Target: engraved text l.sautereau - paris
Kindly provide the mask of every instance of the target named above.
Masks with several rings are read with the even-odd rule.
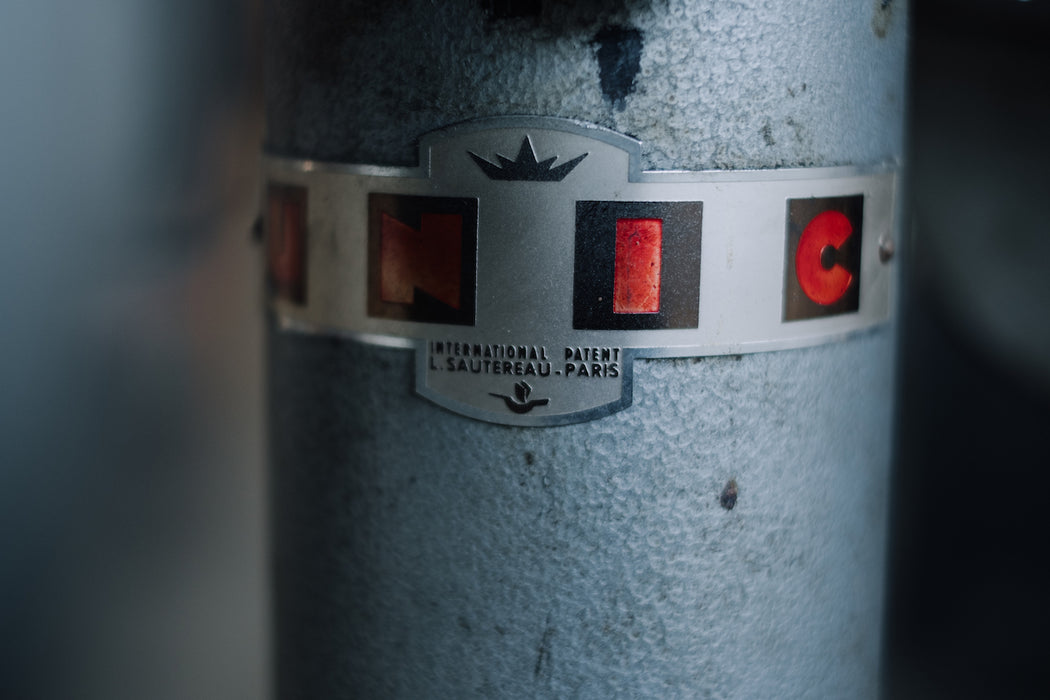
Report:
[[[417,393],[445,408],[476,419],[512,425],[556,425],[598,418],[631,405],[634,359],[688,357],[794,348],[832,341],[889,319],[895,278],[890,260],[896,192],[895,165],[744,171],[642,171],[640,142],[592,125],[554,118],[508,117],[468,122],[422,136],[417,167],[392,167],[267,158],[266,228],[271,305],[278,320],[287,331],[338,334],[360,342],[415,350]]]

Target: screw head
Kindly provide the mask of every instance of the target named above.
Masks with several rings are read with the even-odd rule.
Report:
[[[891,259],[892,259],[895,253],[895,243],[892,237],[884,236],[879,241],[879,257],[881,262],[885,264]]]

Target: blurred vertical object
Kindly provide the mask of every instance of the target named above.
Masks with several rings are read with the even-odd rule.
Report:
[[[248,237],[256,196],[255,153],[260,136],[252,3],[126,2],[7,2],[0,11],[0,209],[4,216],[0,262],[0,317],[5,325],[0,351],[0,593],[0,696],[15,698],[112,698],[259,697],[264,695],[260,493],[256,324],[251,310],[258,299]]]
[[[1050,695],[1048,573],[1045,565],[1047,468],[1046,428],[1050,421],[1050,211],[1045,207],[1050,181],[1050,4],[1042,0],[923,0],[915,4],[913,52],[910,164],[915,229],[905,268],[909,303],[903,308],[900,406],[886,662],[887,698],[1042,698]]]

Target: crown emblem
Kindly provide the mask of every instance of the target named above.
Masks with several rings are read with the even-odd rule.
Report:
[[[558,156],[553,156],[542,161],[537,160],[530,138],[526,135],[523,139],[515,161],[497,153],[498,165],[489,161],[470,151],[468,153],[485,174],[492,180],[513,181],[538,181],[557,182],[563,180],[589,153],[585,153],[556,167],[552,167]]]

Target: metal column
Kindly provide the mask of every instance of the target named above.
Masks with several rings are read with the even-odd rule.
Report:
[[[413,353],[271,326],[268,343],[279,698],[651,697],[656,698],[875,697],[878,676],[895,337],[892,322],[815,347],[688,359],[640,359],[634,363],[634,405],[604,419],[555,427],[511,427],[481,422],[441,409],[413,394]],[[509,115],[553,116],[593,123],[639,140],[645,170],[766,169],[872,165],[898,159],[901,150],[906,3],[878,0],[580,2],[304,3],[272,0],[268,12],[268,151],[274,155],[386,166],[415,166],[420,135],[468,119]]]

